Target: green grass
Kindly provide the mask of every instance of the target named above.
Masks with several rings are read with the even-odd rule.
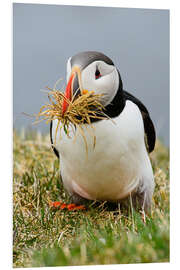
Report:
[[[141,214],[131,209],[126,210],[120,209],[110,210],[106,204],[96,205],[90,205],[87,211],[75,212],[69,212],[66,210],[54,210],[50,209],[48,204],[49,200],[63,200],[68,203],[68,198],[64,191],[59,175],[59,166],[58,161],[50,147],[49,136],[44,136],[27,133],[25,137],[14,132],[14,161],[13,202],[13,226],[14,230],[13,239],[13,261],[14,267],[50,266],[75,265],[110,264],[132,263],[155,262],[169,262],[169,155],[168,150],[159,142],[157,142],[155,151],[151,154],[151,159],[155,176],[156,185],[151,216],[146,216],[146,224],[143,223]]]

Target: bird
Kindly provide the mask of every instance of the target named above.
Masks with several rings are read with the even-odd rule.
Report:
[[[151,209],[153,193],[155,185],[153,171],[149,155],[154,150],[156,139],[155,128],[148,111],[144,104],[130,93],[123,89],[123,83],[121,77],[120,72],[111,59],[103,53],[94,51],[84,51],[76,54],[68,59],[67,64],[67,85],[65,91],[65,95],[67,99],[71,100],[73,94],[78,96],[84,90],[89,91],[93,90],[93,93],[102,95],[100,101],[108,118],[104,119],[95,118],[91,119],[91,124],[96,137],[96,144],[93,148],[93,139],[89,132],[90,126],[87,122],[82,124],[88,147],[88,156],[84,146],[84,142],[79,130],[72,126],[68,137],[64,130],[60,133],[59,128],[56,136],[57,120],[52,120],[50,124],[50,134],[51,144],[55,154],[59,158],[61,178],[65,189],[71,197],[73,203],[77,205],[83,204],[84,201],[106,201],[112,203],[120,203],[124,201],[132,202],[134,207],[143,210],[148,213]],[[65,99],[62,107],[63,112],[67,111],[68,103]],[[57,139],[59,135],[62,139]]]

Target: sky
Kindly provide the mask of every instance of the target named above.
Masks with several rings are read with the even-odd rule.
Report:
[[[33,125],[34,120],[22,113],[32,114],[38,113],[40,108],[47,100],[47,96],[42,90],[47,86],[52,88],[59,78],[63,79],[59,87],[64,87],[66,83],[66,62],[69,57],[81,51],[93,50],[102,52],[111,58],[120,72],[123,83],[124,89],[131,93],[140,99],[148,109],[155,125],[157,136],[161,138],[166,145],[169,145],[169,33],[169,10],[163,10],[143,9],[76,6],[31,4],[16,4],[13,4],[13,116],[13,124],[15,128],[20,129],[23,127],[36,129],[45,132],[49,132],[49,127],[45,122],[37,125]]]

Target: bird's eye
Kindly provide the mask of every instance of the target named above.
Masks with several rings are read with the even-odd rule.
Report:
[[[97,79],[101,77],[102,76],[99,70],[97,68],[95,74],[95,79]]]

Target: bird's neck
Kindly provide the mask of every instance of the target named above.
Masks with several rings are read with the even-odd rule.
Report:
[[[110,104],[108,104],[105,108],[105,112],[110,118],[117,117],[123,110],[125,106],[125,99],[123,89],[119,88],[116,95]]]

